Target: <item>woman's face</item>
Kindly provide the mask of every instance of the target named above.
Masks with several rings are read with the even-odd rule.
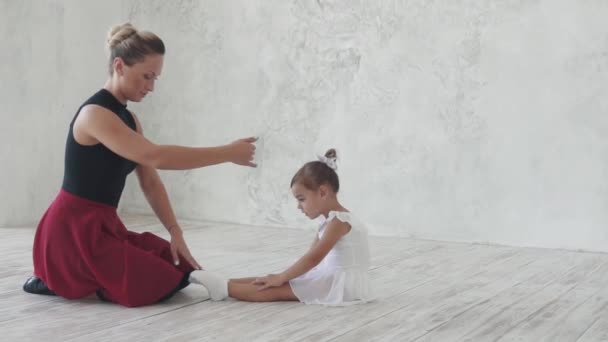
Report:
[[[161,73],[163,65],[163,55],[157,54],[145,56],[144,61],[137,62],[131,66],[126,65],[120,58],[115,64],[115,73],[118,78],[118,82],[120,87],[120,91],[127,101],[140,102],[148,93],[154,91],[155,82]]]

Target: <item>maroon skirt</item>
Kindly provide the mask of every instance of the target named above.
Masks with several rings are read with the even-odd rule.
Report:
[[[151,304],[167,298],[180,289],[188,285],[188,276],[193,269],[182,257],[178,266],[173,265],[169,242],[151,233],[139,233],[128,231],[117,215],[116,208],[111,206],[85,199],[61,190],[42,218],[37,229],[33,249],[34,273],[53,291],[58,295],[68,299],[77,299],[96,293],[104,299],[129,307]]]

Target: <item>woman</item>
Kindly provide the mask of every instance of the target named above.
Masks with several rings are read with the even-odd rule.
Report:
[[[31,293],[54,294],[70,299],[81,298],[96,292],[100,298],[131,307],[151,304],[167,298],[189,284],[189,276],[192,271],[201,268],[189,251],[172,209],[164,186],[155,169],[185,170],[227,162],[254,167],[253,159],[255,138],[240,139],[228,145],[205,148],[157,145],[145,139],[139,119],[127,109],[127,101],[139,102],[153,89],[156,79],[161,73],[165,48],[161,39],[153,33],[138,31],[129,23],[113,27],[109,34],[108,45],[110,52],[109,77],[104,86],[80,107],[71,123],[66,145],[64,178],[62,188],[38,225],[33,248],[34,274],[24,285],[24,290]],[[128,231],[117,216],[116,209],[124,187],[126,177],[135,169],[141,188],[152,208],[171,236],[170,242],[150,233],[141,234]]]

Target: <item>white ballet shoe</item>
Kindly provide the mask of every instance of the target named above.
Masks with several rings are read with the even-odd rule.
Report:
[[[190,273],[189,282],[201,285],[205,287],[209,293],[210,298],[214,301],[219,301],[224,299],[228,297],[228,280],[220,275],[208,271],[202,270],[196,270]]]

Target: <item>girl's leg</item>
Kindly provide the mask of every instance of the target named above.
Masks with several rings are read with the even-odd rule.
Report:
[[[229,282],[232,282],[244,284],[250,284],[254,282],[256,278],[257,277],[250,277],[246,278],[242,278],[230,279]]]
[[[245,278],[249,283],[241,283],[233,281],[229,281],[222,277],[209,271],[195,270],[190,275],[190,282],[202,285],[206,287],[212,300],[222,300],[228,296],[239,300],[257,302],[282,301],[297,301],[297,299],[288,283],[281,286],[258,291],[259,286],[250,284],[256,278]]]
[[[288,282],[279,287],[273,287],[260,291],[256,285],[231,281],[228,284],[228,292],[229,296],[235,299],[244,301],[257,302],[288,301],[298,301],[298,298],[294,294]]]

